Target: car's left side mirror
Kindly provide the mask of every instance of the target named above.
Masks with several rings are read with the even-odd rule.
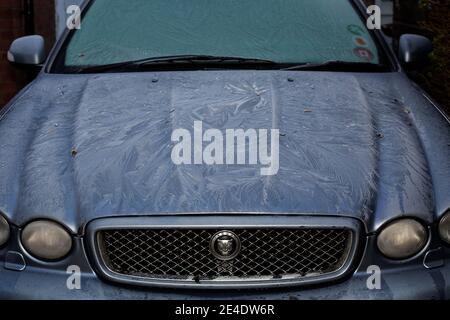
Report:
[[[8,51],[7,56],[9,62],[20,65],[35,66],[39,66],[43,64],[46,58],[45,49],[45,42],[43,37],[38,35],[32,35],[19,38],[13,41]]]
[[[400,37],[399,46],[399,57],[402,64],[408,69],[415,69],[423,67],[428,64],[429,60],[429,55],[433,50],[433,46],[431,41],[426,37],[420,35],[412,34],[405,34]]]

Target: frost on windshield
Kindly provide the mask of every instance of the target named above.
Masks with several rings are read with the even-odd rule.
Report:
[[[376,47],[362,20],[348,1],[312,0],[224,0],[136,0],[132,1],[114,0],[96,0],[82,21],[82,29],[76,31],[67,48],[65,62],[66,66],[99,65],[152,57],[191,54],[229,56],[264,59],[287,63],[313,62],[318,63],[330,60],[379,63],[379,59]]]

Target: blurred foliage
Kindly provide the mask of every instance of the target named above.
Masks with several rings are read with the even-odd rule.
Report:
[[[418,75],[416,81],[443,107],[448,114],[450,114],[450,0],[419,0],[419,6],[422,12],[422,18],[418,25],[433,37],[433,42],[434,50],[431,56],[431,64]]]

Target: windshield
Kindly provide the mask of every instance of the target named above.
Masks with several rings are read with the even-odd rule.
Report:
[[[150,58],[186,55],[202,55],[228,57],[236,57],[266,60],[282,64],[319,63],[330,61],[359,62],[379,64],[381,59],[377,47],[364,23],[349,1],[339,0],[145,0],[94,0],[83,17],[80,31],[76,30],[68,39],[59,58],[59,65],[66,67],[99,66]]]

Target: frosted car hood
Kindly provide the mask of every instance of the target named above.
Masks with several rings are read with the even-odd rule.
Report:
[[[259,213],[343,215],[359,218],[372,228],[397,215],[413,215],[430,222],[436,209],[449,207],[450,137],[448,123],[400,73],[384,74],[359,74],[314,72],[255,71],[138,73],[93,75],[42,75],[12,104],[0,123],[0,209],[17,225],[39,217],[57,219],[75,231],[93,218],[109,216],[166,214],[171,213]],[[212,166],[207,165],[175,166],[171,160],[171,134],[173,129],[182,128],[192,130],[194,120],[202,120],[206,128],[280,128],[280,168],[277,176],[260,176],[260,165]]]

